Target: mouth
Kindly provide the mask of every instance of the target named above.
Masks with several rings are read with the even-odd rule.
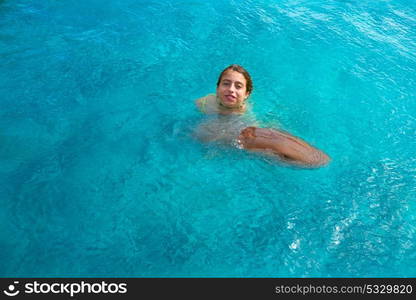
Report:
[[[230,101],[234,102],[236,98],[235,96],[230,95],[226,95],[225,98],[229,101]]]

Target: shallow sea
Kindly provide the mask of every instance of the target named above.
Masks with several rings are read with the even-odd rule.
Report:
[[[416,2],[403,0],[379,1],[292,0],[208,1],[142,1],[130,0],[104,1],[0,0],[0,277],[102,276],[123,277],[416,277]],[[257,118],[266,126],[279,127],[310,142],[330,155],[333,160],[328,167],[312,170],[291,168],[235,148],[201,143],[193,137],[193,130],[204,118],[194,107],[194,99],[214,92],[218,74],[231,63],[242,64],[250,73],[254,82],[254,91],[250,100]]]

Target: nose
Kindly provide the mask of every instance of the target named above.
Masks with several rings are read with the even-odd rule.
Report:
[[[236,88],[234,84],[231,84],[229,87],[229,91],[233,93],[236,91]]]

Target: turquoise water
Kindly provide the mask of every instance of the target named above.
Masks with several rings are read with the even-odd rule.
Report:
[[[0,6],[0,276],[33,277],[43,276],[224,277],[416,277],[416,155],[416,3],[412,1],[280,1],[262,0],[240,1],[102,1],[2,0]],[[231,62],[247,67],[253,78],[254,90],[251,100],[256,117],[268,126],[278,126],[304,139],[328,153],[333,159],[328,167],[315,170],[289,168],[238,149],[199,143],[192,135],[193,130],[203,118],[194,107],[194,99],[215,91],[217,76]]]

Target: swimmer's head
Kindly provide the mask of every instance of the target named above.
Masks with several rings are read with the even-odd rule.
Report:
[[[233,64],[224,69],[220,75],[217,84],[217,95],[222,105],[228,108],[237,108],[243,106],[245,101],[250,95],[252,91],[253,87],[252,81],[250,76],[248,72],[242,67],[238,65]]]
[[[225,73],[230,70],[235,71],[241,73],[244,77],[246,81],[246,88],[249,95],[250,95],[253,89],[253,85],[251,77],[248,72],[249,71],[245,70],[242,66],[236,64],[232,64],[223,70],[218,79],[217,83],[217,87],[218,87],[224,74]]]

